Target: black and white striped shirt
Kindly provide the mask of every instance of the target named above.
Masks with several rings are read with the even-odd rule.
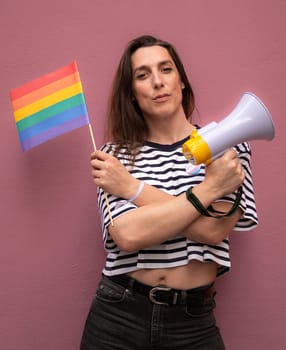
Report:
[[[108,232],[110,221],[103,190],[98,188],[98,202],[102,225],[104,246],[107,253],[106,263],[102,273],[111,276],[141,269],[169,268],[186,265],[192,260],[197,260],[201,262],[216,262],[219,266],[219,274],[226,272],[230,267],[229,240],[225,239],[217,245],[209,245],[195,242],[183,236],[179,236],[157,245],[131,253],[121,251]],[[191,175],[185,170],[189,164],[182,152],[182,145],[188,138],[171,145],[162,145],[150,142],[146,142],[136,157],[135,164],[130,170],[133,176],[174,196],[180,195],[190,187],[198,184],[204,179],[205,173],[204,164],[196,175]],[[251,152],[248,142],[235,146],[246,173],[246,177],[243,186],[243,192],[240,204],[243,214],[233,230],[248,230],[256,226],[258,222],[253,189],[250,162]],[[109,204],[113,220],[132,210],[136,210],[136,206],[128,201],[108,194]],[[100,149],[110,153],[115,146],[108,142]],[[128,161],[123,150],[117,157],[125,166]],[[236,194],[223,197],[223,200],[233,202]]]

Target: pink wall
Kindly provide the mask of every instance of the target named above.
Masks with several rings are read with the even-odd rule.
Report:
[[[279,0],[199,1],[189,0],[172,1],[152,0],[84,0],[78,1],[0,0],[0,60],[1,142],[0,259],[0,338],[1,350],[77,350],[84,321],[104,260],[96,203],[96,190],[90,177],[89,158],[92,147],[87,128],[79,129],[23,154],[20,147],[9,100],[9,90],[23,83],[67,64],[75,58],[78,62],[98,146],[102,142],[105,105],[115,66],[126,42],[138,34],[152,33],[174,43],[183,58],[197,97],[201,124],[226,116],[238,101],[242,92],[251,91],[260,96],[272,113],[277,132],[274,142],[259,141],[253,142],[253,168],[260,223],[259,228],[248,233],[236,233],[232,235],[233,271],[218,282],[217,316],[229,350],[271,349],[282,350],[286,348],[285,326],[286,322],[286,284],[284,266],[286,216],[285,211],[285,137],[282,133],[285,129],[285,61],[286,2]]]

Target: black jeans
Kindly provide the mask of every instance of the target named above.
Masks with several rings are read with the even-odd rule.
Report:
[[[206,296],[206,292],[211,286],[199,288],[196,293],[192,293],[184,300],[175,305],[156,304],[151,301],[149,297],[137,292],[131,288],[126,288],[109,278],[104,276],[100,283],[90,309],[81,341],[81,350],[221,350],[225,349],[213,312],[215,307],[214,292]]]

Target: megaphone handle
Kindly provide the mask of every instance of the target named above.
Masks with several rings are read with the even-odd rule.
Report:
[[[215,210],[211,205],[207,208],[206,209],[197,197],[196,197],[192,191],[192,187],[190,187],[186,192],[186,196],[187,198],[194,206],[200,213],[200,214],[208,217],[212,217],[218,219],[219,219],[233,215],[239,206],[242,195],[242,187],[239,187],[236,197],[236,198],[232,207],[228,212],[223,212]]]
[[[229,211],[230,212],[225,213],[214,209],[211,204],[208,208],[208,211],[213,212],[211,213],[223,214],[222,218],[223,217],[231,216],[237,209],[241,200],[242,194],[242,187],[239,187],[238,191],[237,192],[236,198],[232,207]]]

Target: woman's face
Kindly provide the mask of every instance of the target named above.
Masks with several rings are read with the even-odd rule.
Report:
[[[146,119],[157,117],[172,117],[179,113],[184,113],[182,105],[182,90],[184,86],[181,80],[177,69],[167,49],[160,46],[152,46],[150,47],[140,48],[134,52],[131,58],[133,77],[133,93],[136,100]]]

